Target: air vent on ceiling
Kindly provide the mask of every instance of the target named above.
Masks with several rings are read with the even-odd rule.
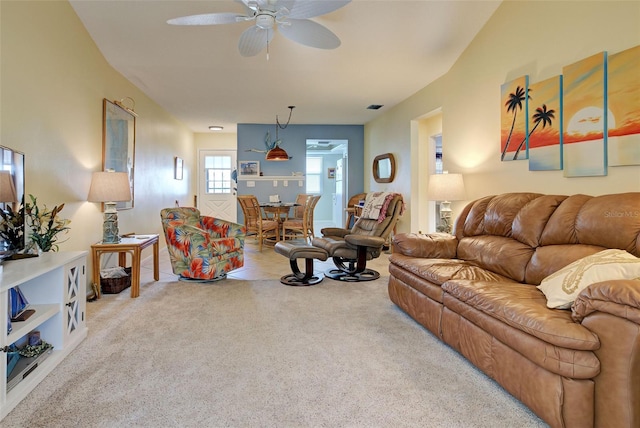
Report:
[[[367,107],[367,109],[376,110],[377,110],[384,106],[382,105],[372,104]]]

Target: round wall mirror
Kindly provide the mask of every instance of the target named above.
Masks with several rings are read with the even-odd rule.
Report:
[[[376,182],[381,183],[389,183],[393,181],[395,174],[395,160],[393,154],[389,153],[376,156],[373,162],[373,175]]]

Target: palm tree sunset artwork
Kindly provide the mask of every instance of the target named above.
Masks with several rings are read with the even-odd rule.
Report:
[[[526,144],[527,132],[527,114],[528,76],[523,76],[519,78],[501,85],[501,160],[506,161],[526,159],[528,153]],[[517,158],[515,156],[518,146],[524,147],[524,152],[519,154]],[[524,140],[524,145],[520,145]]]
[[[606,108],[606,52],[602,52],[563,68],[563,129],[564,177],[601,176],[607,175],[606,149],[607,129],[607,123],[614,123],[613,114]]]
[[[608,57],[608,107],[614,119],[608,122],[608,166],[640,165],[640,45]]]
[[[529,151],[529,171],[562,170],[562,76],[556,76],[540,82],[529,84],[530,93],[529,106],[529,133],[528,137]],[[518,157],[518,151],[514,156]]]

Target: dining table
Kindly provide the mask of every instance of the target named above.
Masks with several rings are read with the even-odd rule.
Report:
[[[266,216],[278,222],[280,232],[282,232],[282,223],[288,219],[290,211],[292,207],[300,206],[300,204],[293,202],[266,202],[264,203],[260,203],[260,207],[264,212]]]

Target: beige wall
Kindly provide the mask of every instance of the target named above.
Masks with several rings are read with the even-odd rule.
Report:
[[[385,187],[391,190],[403,192],[409,208],[398,227],[402,231],[415,231],[419,221],[412,217],[417,198],[424,197],[424,191],[418,191],[420,171],[429,167],[420,164],[417,156],[419,128],[415,120],[441,107],[443,118],[443,156],[445,170],[463,173],[469,201],[490,194],[515,191],[529,191],[560,194],[584,193],[593,195],[629,191],[640,191],[640,166],[610,167],[607,177],[564,178],[562,171],[529,172],[527,161],[500,162],[500,85],[527,73],[533,83],[562,73],[562,67],[604,50],[613,54],[640,44],[640,2],[592,1],[578,1],[505,1],[457,62],[447,74],[365,126],[365,166],[369,169],[365,172],[371,191],[380,188],[372,179],[370,165],[375,155],[387,151],[388,143],[393,143],[399,170],[398,179]],[[455,212],[461,209],[464,202],[451,204]],[[406,188],[411,179],[411,192]]]
[[[195,156],[193,133],[163,110],[111,67],[105,60],[68,3],[59,1],[1,1],[0,6],[1,29],[0,144],[26,153],[26,192],[37,197],[39,202],[50,207],[65,202],[61,216],[71,219],[69,240],[61,244],[61,250],[90,250],[90,245],[102,238],[102,215],[99,204],[86,202],[92,172],[102,170],[102,99],[118,100],[128,97],[135,99],[135,110],[138,114],[135,156],[135,208],[119,212],[120,232],[161,233],[159,214],[161,208],[173,205],[176,200],[186,206],[189,202],[190,184]],[[176,155],[185,160],[185,180],[173,180],[173,160]]]
[[[195,139],[195,145],[197,150],[203,149],[226,150],[237,150],[237,133],[225,133],[213,132],[211,133],[197,133],[194,135]]]

